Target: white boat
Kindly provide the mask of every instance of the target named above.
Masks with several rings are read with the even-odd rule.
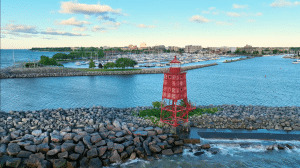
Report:
[[[299,64],[299,62],[295,61],[293,62],[291,63],[293,64]]]
[[[134,68],[138,68],[139,66],[140,65],[135,65]]]
[[[82,64],[80,62],[76,62],[75,65],[80,66]]]

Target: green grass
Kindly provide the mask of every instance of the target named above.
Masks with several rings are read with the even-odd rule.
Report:
[[[137,71],[142,69],[78,69],[76,70],[85,71],[89,71],[93,72],[98,71],[102,72],[109,71]]]
[[[132,112],[133,117],[134,116],[138,116],[141,117],[145,119],[149,119],[151,120],[153,124],[157,125],[160,120],[161,109],[160,108],[156,108],[154,109],[149,109],[143,110],[139,112],[139,116],[136,112]],[[194,110],[190,112],[189,111],[189,116],[195,116],[193,115],[199,116],[203,114],[212,114],[216,113],[219,109],[216,107],[214,108],[197,108]],[[170,115],[168,114],[167,113],[165,117],[167,117]]]

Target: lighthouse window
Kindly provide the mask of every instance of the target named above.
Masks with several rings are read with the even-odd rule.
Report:
[[[171,78],[171,76],[168,77]]]

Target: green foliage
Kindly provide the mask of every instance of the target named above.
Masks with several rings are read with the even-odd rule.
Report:
[[[89,68],[93,68],[96,67],[95,64],[95,62],[91,59],[90,58],[89,67]]]
[[[39,62],[40,64],[45,65],[49,65],[60,66],[64,66],[62,65],[57,63],[55,59],[47,57],[48,56],[41,56],[41,58]]]
[[[32,68],[40,66],[40,64],[36,63],[26,63],[25,66],[27,68]]]
[[[160,108],[161,106],[161,102],[157,101],[156,102],[152,102],[153,107],[156,108]]]
[[[134,65],[137,65],[136,61],[133,60],[128,58],[119,58],[117,59],[115,65],[116,63],[116,67],[121,67],[123,69],[126,67],[134,67]]]
[[[115,63],[111,62],[108,62],[110,63],[106,63],[104,66],[104,69],[111,68],[112,68],[116,67]]]
[[[64,51],[65,52],[69,52],[73,50],[69,47],[58,47],[56,48],[33,48],[29,50],[36,51],[53,51],[60,52]]]
[[[276,54],[280,51],[276,49],[274,51],[273,49],[273,54]]]
[[[234,53],[236,54],[240,54],[240,49],[237,49]]]
[[[248,53],[247,52],[243,50],[241,53],[244,54]]]

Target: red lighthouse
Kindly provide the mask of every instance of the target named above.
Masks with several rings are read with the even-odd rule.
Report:
[[[177,60],[175,55],[175,57],[170,63],[170,67],[168,71],[164,73],[163,93],[162,97],[161,114],[160,121],[176,127],[182,123],[184,122],[188,122],[188,113],[192,110],[196,109],[196,107],[191,105],[188,101],[187,97],[186,76],[186,72],[182,72],[181,69],[181,63]],[[179,104],[182,99],[185,104],[185,106]]]

